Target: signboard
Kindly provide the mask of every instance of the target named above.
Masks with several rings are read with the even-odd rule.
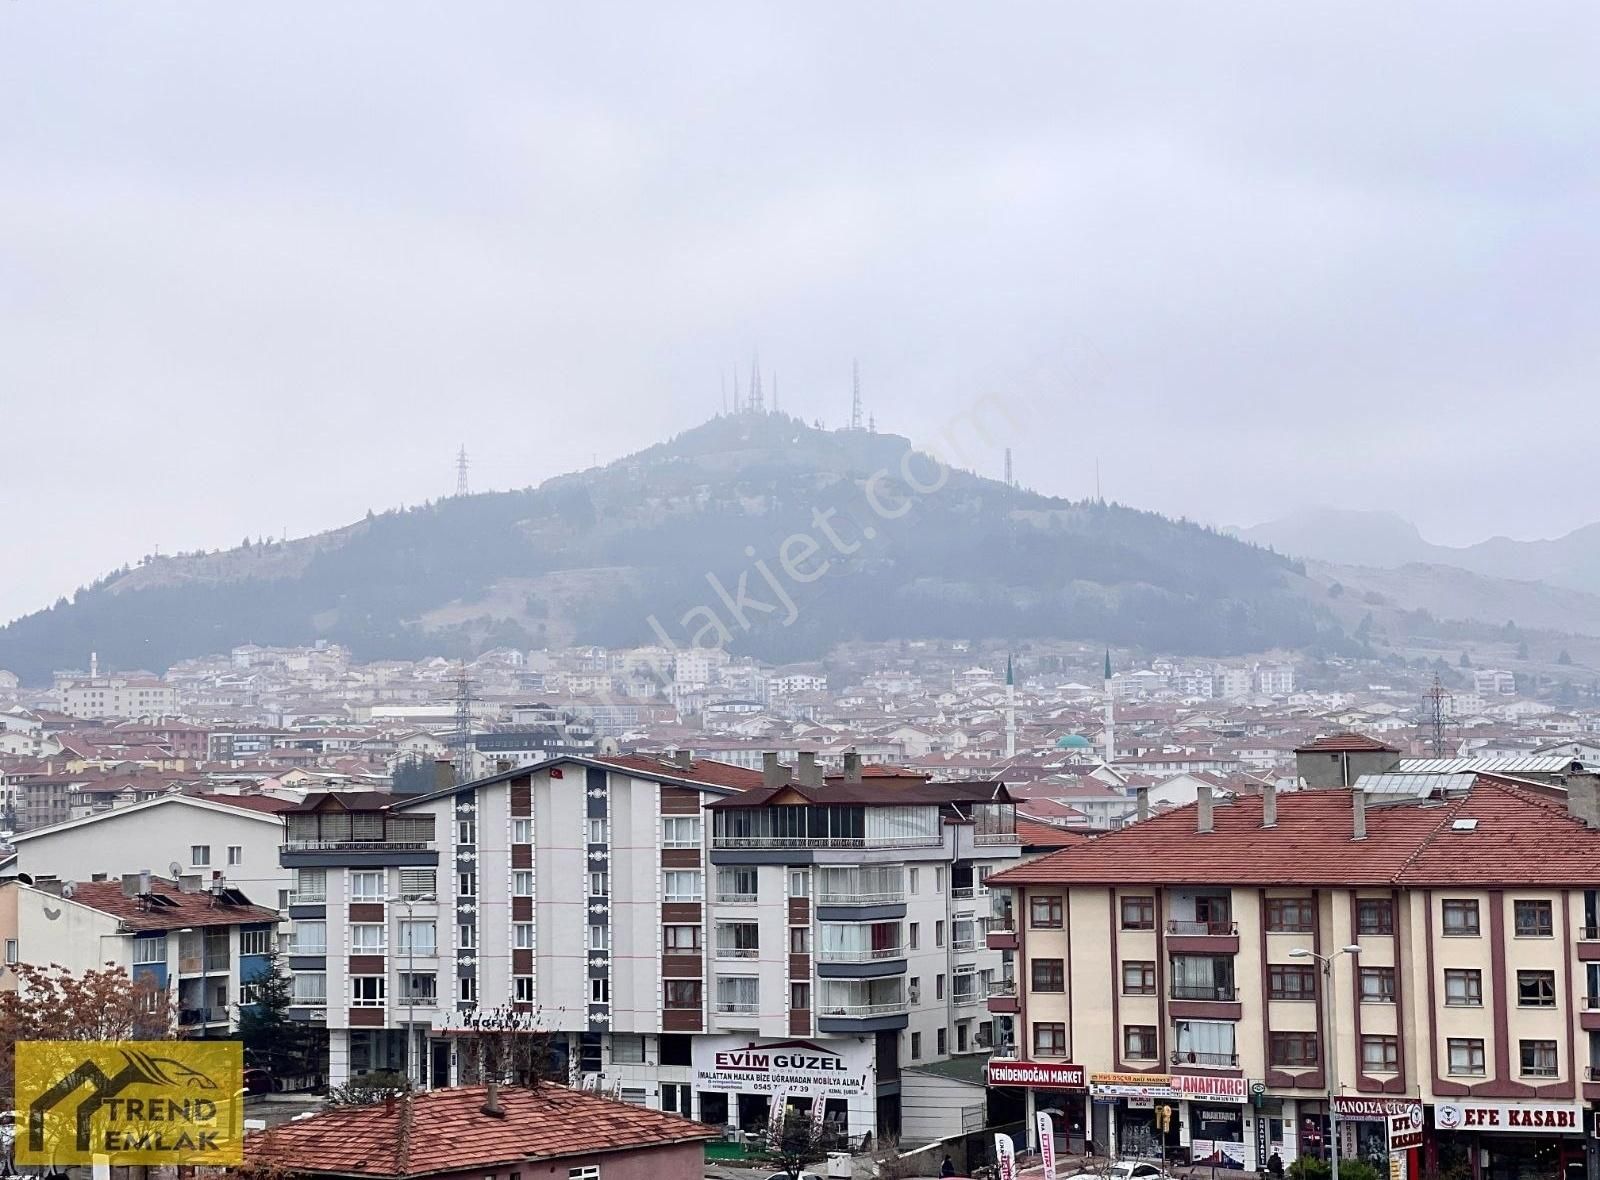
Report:
[[[1176,1074],[1171,1077],[1171,1085],[1179,1096],[1188,1099],[1210,1100],[1233,1103],[1245,1103],[1248,1099],[1248,1084],[1245,1078],[1239,1077]]]
[[[1473,1102],[1453,1103],[1442,1102],[1434,1104],[1434,1124],[1439,1130],[1520,1133],[1531,1131],[1561,1134],[1581,1134],[1583,1125],[1582,1107],[1576,1104],[1492,1103]]]
[[[546,1014],[530,1011],[519,1011],[509,1007],[475,1007],[464,1010],[437,1012],[432,1015],[431,1026],[435,1032],[449,1033],[496,1032],[550,1032],[550,1024]]]
[[[1085,1085],[1085,1071],[1083,1066],[1071,1063],[1022,1061],[990,1058],[986,1067],[986,1081],[989,1086],[1015,1086],[1052,1089],[1083,1089]]]
[[[1096,1073],[1089,1076],[1089,1089],[1095,1097],[1174,1098],[1181,1096],[1174,1087],[1172,1077],[1163,1074],[1115,1073]]]
[[[1039,1146],[1044,1180],[1056,1180],[1056,1167],[1055,1136],[1052,1118],[1048,1112],[1038,1111],[1036,1117]]]
[[[1009,1135],[1002,1133],[995,1133],[995,1150],[999,1180],[1017,1180],[1017,1175],[1014,1145]]]
[[[15,1163],[56,1170],[67,1164],[92,1165],[99,1157],[117,1165],[226,1165],[242,1163],[243,1064],[240,1041],[24,1041],[15,1045],[15,1102],[19,1113],[13,1147]]]
[[[743,1037],[695,1037],[691,1051],[697,1089],[726,1093],[782,1095],[788,1098],[849,1098],[873,1095],[873,1043],[850,1040],[827,1046],[803,1040],[761,1041]]]
[[[1389,1156],[1389,1163],[1388,1172],[1389,1180],[1406,1180],[1406,1152],[1391,1152]]]
[[[1422,1111],[1422,1102],[1415,1098],[1368,1098],[1344,1096],[1337,1096],[1334,1100],[1334,1110],[1341,1118],[1374,1120],[1385,1119],[1395,1115],[1410,1114],[1411,1110]]]
[[[1402,1113],[1389,1115],[1387,1119],[1388,1135],[1388,1145],[1391,1155],[1421,1146],[1423,1141],[1424,1114],[1421,1105],[1417,1105]]]

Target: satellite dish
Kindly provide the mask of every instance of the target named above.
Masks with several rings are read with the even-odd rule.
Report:
[[[68,899],[72,898],[75,894],[77,886],[76,882],[72,880],[65,881],[61,888],[61,896]]]
[[[175,860],[169,864],[169,874],[174,881],[178,880],[181,876],[183,872],[183,866]]]

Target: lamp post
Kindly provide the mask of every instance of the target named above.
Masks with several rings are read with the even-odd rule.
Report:
[[[1328,1030],[1326,1059],[1329,1099],[1329,1153],[1332,1180],[1339,1180],[1338,1132],[1336,1102],[1340,1088],[1338,1077],[1336,1013],[1333,985],[1334,960],[1343,955],[1358,956],[1361,948],[1356,943],[1342,947],[1332,955],[1323,955],[1304,948],[1293,949],[1288,952],[1290,957],[1303,958],[1309,957],[1318,960],[1324,980],[1324,1006]]]
[[[415,990],[415,945],[414,932],[411,928],[415,903],[436,901],[435,894],[418,894],[387,898],[389,902],[403,904],[406,908],[406,922],[407,977],[406,984],[407,1018],[404,1033],[404,1052],[403,1059],[406,1077],[409,1083],[413,1081],[410,1063],[411,1051],[414,1034]]]

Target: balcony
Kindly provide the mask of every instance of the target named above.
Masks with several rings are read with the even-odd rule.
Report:
[[[975,832],[973,836],[973,843],[980,846],[1018,844],[1018,836],[1013,829],[1012,831],[989,831]]]
[[[987,994],[981,992],[974,987],[965,991],[958,990],[953,993],[953,1004],[957,1007],[965,1007],[987,1002]]]
[[[1183,1051],[1174,1051],[1171,1055],[1171,1064],[1176,1067],[1193,1066],[1209,1068],[1230,1069],[1238,1067],[1239,1058],[1236,1053]]]
[[[287,950],[288,955],[305,956],[325,956],[327,952],[327,945],[325,940],[318,942],[291,942]]]
[[[1166,949],[1172,953],[1193,953],[1218,954],[1237,953],[1239,949],[1238,925],[1230,920],[1169,920],[1166,925]]]
[[[325,905],[327,900],[326,889],[313,891],[297,892],[290,892],[287,903],[292,906],[301,905]]]
[[[967,938],[952,938],[952,950],[958,953],[971,952],[977,950],[977,943],[975,937]]]
[[[991,1013],[1008,1015],[1019,1012],[1019,1003],[1014,980],[1002,980],[992,985],[986,998],[987,1010]]]
[[[729,947],[717,946],[714,952],[714,958],[718,960],[753,960],[759,958],[759,948]]]
[[[900,946],[860,950],[840,949],[821,949],[816,954],[817,962],[859,963],[905,958],[905,948]]]
[[[990,927],[985,932],[986,947],[990,950],[1018,950],[1018,934],[1008,912],[1005,916],[997,916],[991,919]]]
[[[847,907],[887,905],[906,902],[907,893],[903,889],[874,892],[840,891],[824,889],[818,891],[816,903],[820,906],[843,906]]]
[[[280,854],[310,852],[377,852],[400,851],[426,851],[431,849],[431,841],[409,840],[299,840],[280,845]]]
[[[720,1015],[755,1015],[759,1013],[759,1003],[754,1003],[723,1001],[717,1001],[713,1010]]]
[[[1167,925],[1168,935],[1188,936],[1237,937],[1238,933],[1237,923],[1229,921],[1191,920],[1168,920]]]
[[[755,893],[735,892],[719,892],[715,895],[717,904],[724,905],[756,905],[759,901],[759,895]]]
[[[182,1027],[190,1027],[221,1023],[227,1023],[229,1019],[227,1008],[218,1008],[201,1007],[197,1008],[179,1008],[178,1025]]]
[[[712,843],[713,850],[783,850],[854,849],[894,847],[938,847],[944,843],[941,836],[865,837],[848,837],[840,836],[816,837],[740,836],[714,835]],[[1013,836],[1009,842],[1016,842]]]
[[[1188,985],[1174,984],[1170,986],[1169,997],[1174,1000],[1208,1001],[1217,1002],[1234,1002],[1237,997],[1237,989],[1231,985]]]

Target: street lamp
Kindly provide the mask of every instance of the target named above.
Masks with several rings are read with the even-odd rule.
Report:
[[[406,993],[407,1009],[407,1019],[404,1032],[404,1069],[409,1084],[413,1079],[410,1064],[412,1042],[414,1037],[415,987],[415,944],[414,931],[410,926],[414,913],[414,905],[421,902],[433,902],[437,900],[435,894],[426,893],[385,898],[386,902],[402,904],[406,907],[406,918],[408,925],[406,931],[407,967]]]
[[[1322,955],[1305,948],[1295,948],[1288,952],[1290,957],[1315,959],[1319,961],[1325,981],[1323,987],[1328,1031],[1328,1043],[1326,1055],[1329,1098],[1329,1139],[1331,1180],[1339,1180],[1338,1134],[1336,1100],[1340,1089],[1338,1077],[1336,1015],[1333,987],[1333,969],[1335,959],[1342,955],[1358,956],[1361,950],[1359,945],[1351,944],[1342,947],[1332,955]]]

